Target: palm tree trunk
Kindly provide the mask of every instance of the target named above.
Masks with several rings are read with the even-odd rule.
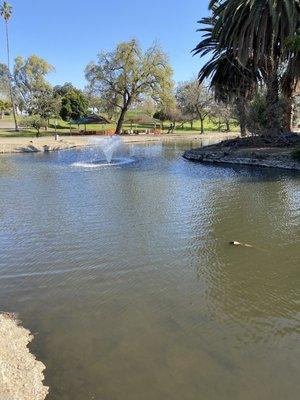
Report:
[[[241,133],[241,137],[246,137],[247,135],[247,127],[246,129],[247,123],[246,106],[244,97],[241,96],[236,99],[236,107],[238,114],[238,119],[240,126]]]
[[[280,133],[281,129],[280,119],[279,112],[280,114],[279,105],[279,86],[277,74],[272,74],[266,82],[267,86],[267,96],[266,94],[267,107],[266,114],[268,123],[269,135],[276,135]]]
[[[282,131],[282,110],[280,109],[279,98],[279,84],[278,65],[278,61],[276,61],[276,56],[274,56],[269,58],[267,62],[267,73],[265,78],[266,90],[267,88],[266,99],[267,107],[266,111],[267,129],[265,133],[269,136],[275,136],[279,135]]]
[[[10,72],[10,51],[9,42],[8,27],[8,23],[6,20],[5,24],[6,28],[6,35],[7,55],[7,61],[8,75],[9,85],[10,99],[11,99],[13,115],[15,127],[15,131],[18,132],[19,130],[16,113],[16,109],[15,105],[13,92],[12,83]]]
[[[290,98],[286,100],[287,102],[285,109],[283,124],[283,128],[285,132],[292,132],[293,128],[294,107],[294,103],[292,98]]]
[[[283,128],[285,132],[291,132],[293,129],[294,106],[294,100],[293,96],[294,92],[292,82],[289,82],[288,87],[285,87],[285,90],[283,90],[285,102],[285,107],[283,119]]]

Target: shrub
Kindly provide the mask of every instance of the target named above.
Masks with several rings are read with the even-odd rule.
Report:
[[[47,121],[41,117],[37,115],[31,115],[33,116],[24,117],[21,119],[20,124],[21,127],[32,128],[36,130],[37,132],[37,137],[39,137],[40,131],[41,128],[47,126]]]
[[[265,93],[258,93],[255,97],[251,102],[248,110],[247,117],[247,127],[249,131],[256,135],[261,135],[270,133],[270,123],[268,115],[268,108]],[[286,107],[285,100],[281,99],[277,104],[273,106],[273,113],[278,115],[281,120],[282,125],[283,123],[284,111]]]

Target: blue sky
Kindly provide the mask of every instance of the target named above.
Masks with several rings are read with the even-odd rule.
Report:
[[[192,57],[190,51],[200,38],[200,34],[196,32],[197,22],[202,16],[207,15],[208,0],[152,0],[148,1],[130,0],[87,0],[83,1],[69,0],[9,0],[14,9],[14,14],[10,24],[11,50],[12,56],[21,55],[25,57],[35,53],[55,66],[56,72],[48,76],[52,84],[61,84],[65,82],[71,82],[82,89],[85,85],[84,69],[88,62],[95,60],[100,50],[108,51],[114,48],[118,42],[136,38],[140,41],[143,48],[147,48],[154,41],[158,41],[169,56],[174,70],[174,77],[177,82],[188,79],[197,73],[202,62],[198,57]],[[1,23],[0,60],[5,61],[4,32],[4,27]]]

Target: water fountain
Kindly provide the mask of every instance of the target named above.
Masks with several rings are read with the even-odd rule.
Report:
[[[113,136],[105,138],[95,138],[91,139],[89,149],[88,147],[82,156],[83,159],[78,162],[74,163],[73,166],[91,168],[102,167],[117,166],[130,163],[134,161],[128,154],[128,150],[123,141],[120,137],[116,136]]]
[[[102,138],[99,142],[96,141],[96,145],[99,143],[98,145],[102,151],[106,159],[107,163],[111,164],[112,161],[114,156],[119,155],[123,153],[125,153],[125,147],[124,143],[120,137],[115,136],[111,136],[111,137],[103,139]]]

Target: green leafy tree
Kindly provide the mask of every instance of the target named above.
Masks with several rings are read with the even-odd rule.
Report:
[[[37,131],[36,136],[39,137],[41,128],[46,127],[47,123],[47,121],[40,116],[38,115],[30,115],[32,116],[24,117],[22,118],[20,122],[21,126],[27,128],[32,128],[36,130]]]
[[[44,103],[50,98],[49,93],[51,93],[52,89],[50,85],[46,80],[47,75],[54,70],[53,66],[43,59],[35,55],[33,55],[25,59],[21,57],[17,57],[15,61],[14,72],[13,76],[14,78],[15,89],[18,94],[20,103],[23,109],[30,114],[40,115],[44,117]]]
[[[171,92],[173,87],[172,74],[172,70],[169,64],[168,59],[164,52],[156,45],[152,46],[144,53],[135,39],[128,42],[120,43],[114,51],[106,53],[101,53],[98,58],[98,62],[89,64],[86,68],[86,77],[92,90],[97,93],[107,101],[107,108],[119,109],[119,116],[116,129],[117,134],[121,133],[124,120],[127,112],[132,105],[140,101],[147,96],[152,97],[157,102],[167,92]]]
[[[151,98],[149,97],[147,97],[141,101],[138,105],[140,110],[145,114],[151,116],[149,117],[153,117],[153,116],[156,111],[157,105],[155,101]]]
[[[1,97],[10,98],[9,77],[10,75],[6,64],[4,64],[0,63],[0,93]]]
[[[4,112],[10,109],[11,109],[11,103],[7,101],[3,100],[0,99],[0,117],[2,120],[4,116]]]
[[[19,131],[19,129],[17,119],[15,103],[11,77],[10,72],[10,47],[9,38],[8,27],[8,23],[12,15],[12,6],[7,2],[5,0],[0,8],[0,13],[3,18],[5,23],[6,37],[7,60],[7,69],[8,77],[9,89],[10,97],[12,105],[13,114],[15,126],[15,131]]]
[[[163,110],[159,110],[155,112],[153,116],[156,120],[157,119],[162,122],[162,128],[164,128],[164,123],[169,120],[170,120],[170,115],[166,112]]]
[[[72,85],[68,83],[63,86],[59,87],[55,87],[54,89],[56,96],[61,98],[61,106],[59,114],[64,121],[69,121],[78,119],[88,114],[89,103],[86,95],[80,90],[72,86]]]
[[[36,93],[35,97],[31,110],[34,115],[38,115],[48,122],[47,127],[49,124],[50,118],[55,118],[59,117],[59,115],[61,108],[61,99],[55,96],[53,89],[49,86],[48,88],[47,85],[44,89]]]

